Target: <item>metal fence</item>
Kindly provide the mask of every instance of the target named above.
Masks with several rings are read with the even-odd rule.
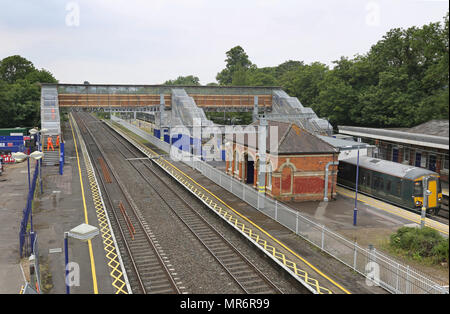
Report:
[[[167,152],[176,152],[180,155],[186,156],[181,161],[200,172],[205,176],[228,191],[232,193],[269,217],[275,220],[302,238],[335,258],[362,275],[366,277],[366,285],[379,285],[391,293],[402,294],[437,294],[448,293],[448,289],[421,273],[392,259],[374,249],[361,248],[357,243],[348,240],[324,226],[300,214],[296,211],[281,203],[258,192],[254,189],[242,183],[187,152],[181,152],[175,147],[147,133],[119,118],[112,116],[112,120],[119,123],[159,148]]]
[[[28,192],[27,201],[24,209],[23,210],[23,214],[20,226],[19,235],[20,257],[29,256],[33,251],[33,245],[35,242],[35,233],[33,232],[32,215],[32,203],[34,196],[38,174],[40,170],[40,164],[37,160],[30,188]],[[28,231],[28,223],[30,220],[30,231]]]

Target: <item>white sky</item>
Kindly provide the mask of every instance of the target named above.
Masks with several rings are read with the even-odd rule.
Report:
[[[404,28],[442,21],[449,7],[448,2],[439,0],[241,0],[84,0],[73,1],[53,0],[0,0],[0,59],[11,55],[18,54],[32,61],[36,67],[48,69],[61,83],[81,83],[86,80],[91,83],[158,84],[181,75],[194,75],[199,77],[202,84],[214,82],[216,74],[225,66],[226,51],[237,45],[241,45],[249,56],[250,60],[259,67],[274,66],[288,60],[299,60],[308,63],[318,61],[328,64],[342,56],[352,57],[356,54],[366,53],[388,30],[398,27]]]

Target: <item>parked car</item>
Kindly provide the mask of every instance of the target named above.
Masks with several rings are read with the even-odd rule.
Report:
[[[0,177],[2,175],[3,171],[3,159],[0,155]]]

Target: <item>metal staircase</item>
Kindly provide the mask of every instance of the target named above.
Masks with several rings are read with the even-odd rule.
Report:
[[[52,142],[54,150],[51,149],[51,146],[49,151],[48,148],[47,143],[49,135],[44,135],[42,145],[43,150],[44,154],[43,161],[42,161],[44,166],[50,166],[59,165],[60,153],[60,147],[56,145],[56,136],[52,136]]]

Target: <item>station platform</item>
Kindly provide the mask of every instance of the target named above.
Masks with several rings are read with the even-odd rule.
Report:
[[[421,215],[413,212],[393,205],[376,199],[360,193],[358,195],[358,202],[363,203],[375,209],[391,215],[398,218],[404,220],[407,224],[414,223],[420,226],[421,222]],[[429,218],[425,218],[425,226],[429,227],[438,231],[443,235],[448,237],[449,231],[449,225],[437,221]],[[355,199],[355,192],[345,188],[338,186],[336,191],[340,194],[350,198]]]
[[[99,198],[93,191],[93,176],[89,170],[81,144],[81,140],[72,126],[71,122],[65,122],[64,127],[64,134],[66,162],[63,168],[63,175],[59,175],[59,166],[47,166],[43,168],[43,180],[44,194],[36,198],[33,210],[34,228],[38,236],[40,262],[47,271],[42,274],[43,280],[42,284],[44,293],[57,294],[66,294],[65,277],[64,233],[85,222],[100,229],[100,233],[87,243],[69,237],[69,263],[73,263],[74,268],[70,267],[70,278],[73,285],[70,289],[70,294],[100,294],[129,293],[117,253],[114,249],[114,239],[109,233],[109,227],[104,216],[99,215]]]

